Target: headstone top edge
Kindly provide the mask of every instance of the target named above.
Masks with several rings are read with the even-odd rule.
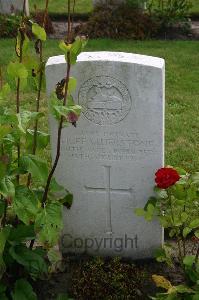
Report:
[[[104,61],[117,62],[142,65],[149,66],[162,69],[163,68],[165,64],[165,60],[161,58],[156,57],[137,54],[132,53],[116,52],[102,51],[98,51],[100,52],[82,52],[78,57],[78,62],[95,61]],[[65,62],[65,57],[64,55],[60,55],[58,56],[54,56],[49,58],[47,62],[46,67],[51,66],[49,65],[64,64]]]

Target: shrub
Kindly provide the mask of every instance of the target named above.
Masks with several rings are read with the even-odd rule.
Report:
[[[178,255],[177,253],[178,262],[181,267],[181,272],[184,273],[184,281],[182,285],[175,286],[162,276],[154,275],[153,278],[157,286],[166,290],[166,293],[159,293],[153,298],[158,300],[163,299],[182,299],[199,300],[199,173],[193,174],[189,174],[183,170],[176,170],[170,167],[162,168],[156,172],[155,180],[156,184],[155,189],[156,196],[150,198],[144,208],[145,209],[136,209],[135,213],[139,216],[143,216],[147,221],[151,221],[154,218],[158,219],[163,228],[167,229],[170,237],[175,239],[177,241]],[[175,256],[173,256],[173,251],[174,245],[170,243],[157,251],[156,255],[158,262],[165,262],[170,266],[175,266]],[[188,236],[192,236],[196,244],[197,248],[195,255],[188,255],[187,246]]]
[[[183,28],[187,26],[187,23],[189,15],[189,10],[191,6],[190,1],[188,0],[161,0],[155,1],[152,0],[148,1],[148,9],[150,14],[159,25],[159,33],[164,32],[174,27],[178,24],[179,25]]]
[[[112,4],[108,4],[101,6],[96,7],[96,8],[86,24],[76,29],[78,33],[79,32],[87,35],[91,38],[100,38],[104,37],[111,38],[139,39],[144,39],[152,37],[156,33],[157,29],[157,25],[155,21],[148,14],[141,10],[137,9],[132,9],[131,5],[121,4],[120,6]]]
[[[72,195],[57,183],[54,177],[54,172],[59,161],[62,129],[72,123],[75,127],[81,110],[80,106],[76,105],[71,94],[76,88],[76,79],[70,76],[70,66],[76,63],[77,57],[82,50],[86,42],[84,38],[78,37],[72,41],[68,30],[67,42],[61,41],[60,47],[66,58],[67,64],[65,77],[62,81],[62,89],[61,98],[57,96],[55,90],[52,96],[51,110],[58,123],[58,137],[56,158],[50,166],[41,154],[49,144],[49,133],[39,130],[44,113],[40,111],[45,62],[43,54],[43,47],[46,41],[45,23],[48,5],[48,0],[46,0],[46,7],[43,26],[28,20],[24,12],[20,18],[15,44],[15,57],[12,57],[7,67],[7,82],[5,82],[0,67],[0,99],[1,103],[0,112],[0,300],[6,300],[27,299],[36,300],[37,296],[32,287],[32,283],[39,278],[47,277],[49,272],[60,258],[59,253],[56,249],[63,225],[62,214],[63,204],[69,208],[72,204]],[[22,105],[23,97],[28,83],[35,100],[30,110],[25,110]],[[31,26],[31,33],[34,37],[34,43],[30,43],[27,33],[29,22]],[[30,49],[32,44],[35,49]]]
[[[40,11],[36,10],[33,17],[34,21],[41,26],[43,26],[44,15],[45,13],[44,11]],[[46,15],[45,26],[45,30],[47,34],[53,34],[54,32],[53,25],[51,20],[48,14]]]
[[[11,16],[5,15],[1,15],[0,13],[0,38],[11,37],[15,37],[17,35],[17,31],[19,26],[20,21],[20,17],[19,16],[9,15]]]

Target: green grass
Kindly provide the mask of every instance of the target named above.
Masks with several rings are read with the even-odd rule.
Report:
[[[67,12],[67,1],[65,0],[50,0],[49,3],[49,13],[60,14],[64,14],[62,13]],[[91,12],[93,8],[92,1],[93,0],[78,0],[77,2],[76,0],[76,5],[75,12],[78,13],[87,13]],[[29,0],[30,6],[30,10],[33,11],[34,11],[34,5],[35,5],[40,9],[44,9],[45,1],[43,0]],[[191,12],[199,14],[199,0],[190,0],[192,1],[192,5]]]
[[[67,12],[67,1],[65,0],[50,0],[49,3],[49,13],[63,14],[63,13]],[[76,0],[75,12],[78,13],[88,13],[92,11],[92,0],[78,0],[77,2]],[[36,5],[38,9],[44,9],[45,3],[45,1],[43,0],[29,0],[30,6],[30,10],[33,11],[34,11],[34,5]]]
[[[143,42],[127,41],[116,41],[105,39],[103,40],[90,40],[86,50],[90,51],[103,50],[107,50],[133,52],[138,53],[161,57],[166,60],[166,163],[175,166],[180,166],[192,171],[199,170],[199,85],[199,41],[147,41]],[[0,40],[0,64],[5,66],[14,54],[13,47],[15,43],[11,40]],[[46,57],[59,54],[58,42],[51,40],[46,43],[45,50]],[[30,93],[25,96],[27,100],[24,105],[34,100],[34,96]],[[43,110],[46,106],[45,100],[43,103]]]
[[[192,5],[191,12],[199,14],[199,0],[192,0]]]

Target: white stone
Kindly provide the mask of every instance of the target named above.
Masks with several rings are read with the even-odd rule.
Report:
[[[20,13],[24,10],[23,9],[24,0],[0,0],[0,13],[5,14],[10,14],[15,13],[13,14]],[[25,7],[25,11],[27,13],[25,14],[29,16],[29,4],[28,0],[26,0]]]
[[[81,252],[85,249],[88,254],[112,256],[119,255],[123,257],[142,258],[151,257],[155,249],[161,245],[163,238],[162,230],[157,222],[146,223],[143,218],[134,215],[134,208],[144,206],[149,197],[153,195],[154,177],[155,171],[164,165],[164,82],[165,72],[163,59],[135,54],[116,52],[86,52],[79,55],[77,64],[72,68],[72,75],[77,78],[78,85],[75,100],[82,106],[83,111],[76,129],[72,126],[63,129],[61,148],[61,156],[56,173],[57,180],[74,194],[74,202],[70,210],[64,209],[64,229],[62,241],[63,252]],[[49,59],[46,66],[47,88],[48,96],[55,89],[55,85],[65,76],[66,68],[64,56],[56,56]],[[54,160],[56,149],[57,125],[55,120],[50,116],[50,124],[52,155]]]

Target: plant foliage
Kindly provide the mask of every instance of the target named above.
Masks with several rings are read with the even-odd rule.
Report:
[[[3,81],[2,72],[0,72],[0,99],[1,103],[0,112],[0,299],[27,300],[33,300],[38,299],[31,285],[32,281],[47,276],[49,270],[53,270],[51,257],[60,235],[63,226],[62,221],[62,210],[64,205],[69,208],[72,204],[72,195],[57,183],[54,177],[54,172],[58,163],[60,150],[58,141],[57,146],[57,156],[51,167],[39,154],[49,145],[49,134],[40,130],[40,119],[45,116],[40,111],[41,92],[44,81],[44,70],[45,62],[43,58],[43,46],[47,38],[45,30],[45,23],[47,16],[48,0],[46,0],[46,7],[43,19],[42,26],[28,19],[24,14],[20,17],[15,46],[16,57],[8,63],[7,72],[8,82]],[[58,139],[61,140],[62,128],[71,124],[75,126],[81,111],[81,107],[75,104],[72,94],[76,87],[76,79],[70,76],[70,66],[76,63],[77,57],[82,50],[86,42],[84,38],[78,37],[72,42],[69,31],[66,40],[61,43],[61,48],[66,57],[66,76],[63,86],[63,98],[61,102],[54,92],[51,108],[58,122]],[[36,99],[35,104],[31,111],[23,110],[21,104],[24,91],[29,82]],[[30,43],[27,31],[27,24],[31,24],[34,42]],[[6,106],[8,99],[12,99],[12,105]],[[31,47],[32,43],[34,47],[34,56]]]

